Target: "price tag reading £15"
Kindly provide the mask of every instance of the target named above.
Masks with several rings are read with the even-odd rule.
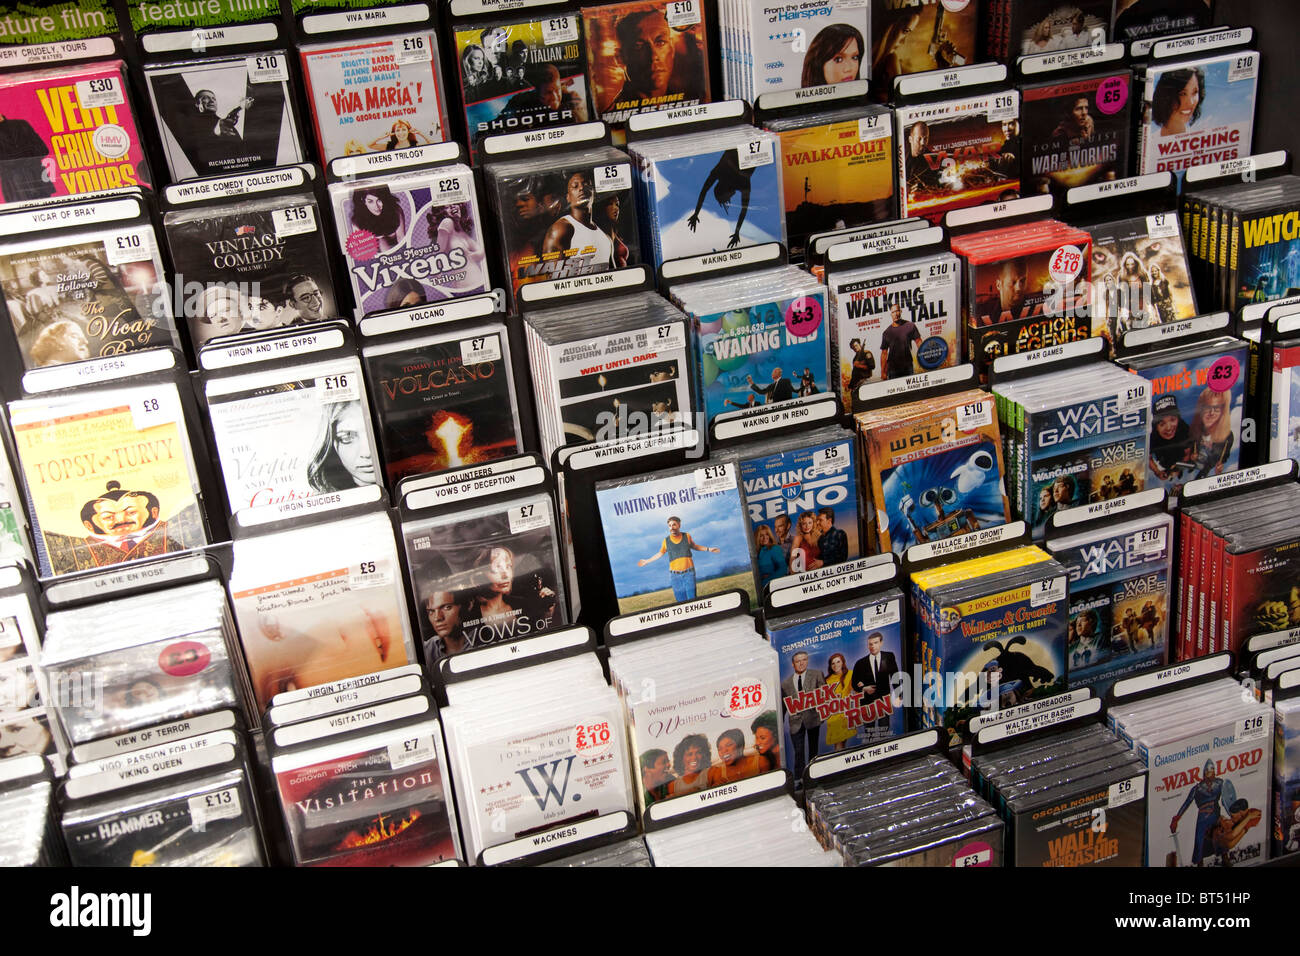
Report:
[[[204,831],[208,823],[219,820],[236,818],[241,815],[241,802],[238,788],[230,788],[210,793],[197,795],[189,798],[188,803],[193,829],[199,832]]]
[[[1148,382],[1139,378],[1133,385],[1121,390],[1116,397],[1118,414],[1141,410],[1150,405]]]
[[[1030,593],[1030,606],[1037,608],[1055,602],[1064,601],[1066,597],[1066,585],[1067,579],[1064,575],[1032,583]]]
[[[728,463],[708,465],[695,470],[694,474],[697,493],[701,495],[708,495],[726,491],[736,487],[735,474],[732,464]]]
[[[508,509],[508,518],[509,528],[512,535],[519,534],[548,526],[550,522],[550,515],[549,510],[535,503],[530,503]]]
[[[548,46],[563,43],[572,43],[577,41],[579,33],[577,17],[574,13],[542,18],[542,27],[543,43]]]
[[[978,428],[992,425],[992,410],[993,404],[991,399],[987,399],[964,404],[957,411],[957,429],[962,432],[971,432]]]
[[[275,234],[279,238],[316,231],[316,220],[312,206],[296,206],[272,210],[272,221]]]
[[[123,89],[120,79],[115,76],[106,76],[79,81],[75,85],[78,102],[83,110],[113,106],[122,106],[125,102]]]
[[[319,386],[323,391],[322,400],[326,404],[360,401],[359,373],[353,372],[344,372],[323,376],[318,380]]]
[[[436,752],[432,735],[414,737],[397,741],[388,745],[388,756],[391,769],[399,770],[413,765],[430,762],[436,758]]]
[[[486,362],[499,361],[502,356],[499,335],[494,334],[462,340],[460,344],[463,365],[468,366]]]
[[[740,169],[748,169],[770,164],[774,161],[771,141],[764,139],[758,139],[737,147],[739,160],[738,165]]]

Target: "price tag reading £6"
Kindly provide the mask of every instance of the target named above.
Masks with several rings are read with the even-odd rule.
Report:
[[[345,372],[336,374],[326,375],[318,379],[319,386],[323,391],[322,399],[325,404],[360,401],[359,372]]]
[[[734,469],[731,463],[704,466],[695,470],[694,474],[697,493],[701,495],[706,495],[724,492],[736,486]]]
[[[982,427],[992,425],[992,399],[963,404],[957,411],[957,427],[960,432],[970,432]]]
[[[1064,575],[1032,583],[1030,591],[1030,606],[1036,608],[1055,602],[1065,601],[1066,595],[1066,585],[1067,579]]]
[[[144,235],[139,232],[124,232],[105,237],[104,246],[107,263],[112,266],[151,260],[153,256],[151,246]]]
[[[316,220],[312,206],[296,206],[272,211],[273,227],[277,238],[312,232],[316,231]]]
[[[548,526],[550,522],[550,515],[549,510],[534,503],[530,503],[508,509],[508,518],[509,528],[512,535],[519,534]]]
[[[241,814],[241,802],[238,788],[230,788],[216,792],[197,795],[189,798],[188,803],[193,830],[203,832],[208,823],[223,819],[238,818]]]
[[[541,19],[542,27],[543,43],[548,46],[563,43],[572,43],[578,40],[579,31],[577,16],[573,14],[565,14]]]
[[[772,143],[768,140],[760,139],[751,141],[737,148],[739,160],[738,165],[740,169],[749,169],[773,163]]]
[[[678,29],[699,24],[701,20],[701,8],[703,0],[670,0],[665,11],[667,22],[670,28]]]
[[[631,181],[630,164],[609,164],[595,167],[595,189],[597,193],[620,190],[631,190]]]
[[[468,366],[486,362],[499,361],[502,356],[499,336],[495,334],[462,340],[460,344],[463,365]]]
[[[398,770],[414,765],[429,762],[436,758],[436,753],[432,735],[424,735],[397,741],[388,745],[388,756],[391,769]]]
[[[404,65],[431,61],[431,46],[428,38],[424,35],[415,35],[401,38],[397,45],[395,58],[397,65]]]
[[[391,573],[388,565],[385,561],[363,559],[350,565],[348,582],[349,588],[354,590],[388,586],[391,582]]]
[[[1117,413],[1122,414],[1143,409],[1149,407],[1150,403],[1148,382],[1140,378],[1133,385],[1121,390],[1117,396]]]
[[[124,105],[125,101],[122,85],[117,76],[107,76],[79,81],[75,85],[78,102],[83,110]]]
[[[1113,809],[1140,799],[1145,795],[1145,777],[1137,777],[1115,782],[1109,786],[1107,808]]]

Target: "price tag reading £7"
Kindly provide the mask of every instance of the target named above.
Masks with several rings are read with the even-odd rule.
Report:
[[[343,402],[360,401],[359,374],[355,372],[344,372],[336,374],[326,375],[318,379],[319,386],[323,391],[322,402],[329,404]]]
[[[1179,233],[1178,218],[1177,214],[1172,212],[1165,212],[1146,216],[1148,234],[1151,239],[1176,237]]]
[[[548,509],[535,503],[529,503],[508,509],[508,518],[509,528],[512,535],[519,534],[548,526],[550,522],[550,513]]]
[[[748,169],[770,164],[774,161],[771,141],[764,139],[758,139],[737,147],[739,160],[738,165],[740,169]]]
[[[611,191],[631,189],[631,181],[630,164],[608,164],[595,167],[595,191],[598,193]]]
[[[176,416],[172,398],[160,393],[154,393],[135,398],[131,405],[134,427],[139,431],[174,421]]]
[[[492,362],[500,360],[502,356],[499,336],[494,334],[462,340],[460,344],[463,365],[468,366],[486,362]]]
[[[707,465],[695,470],[694,474],[697,494],[708,495],[722,492],[735,488],[736,484],[734,466],[730,463]]]
[[[391,582],[391,573],[388,563],[383,561],[362,559],[350,565],[348,583],[350,589],[354,590],[388,586]]]
[[[115,76],[106,76],[79,81],[75,85],[78,102],[83,110],[124,105],[125,101],[123,88],[120,79]]]
[[[388,745],[388,757],[391,769],[398,770],[414,765],[429,762],[435,759],[436,752],[432,735],[423,735],[396,741]]]
[[[548,46],[563,43],[572,43],[578,40],[579,31],[577,18],[574,13],[542,18],[542,27],[543,43]]]
[[[1131,544],[1131,552],[1144,557],[1164,553],[1166,546],[1167,527],[1162,526],[1154,528],[1144,529],[1134,534]]]
[[[1065,601],[1066,596],[1067,578],[1063,575],[1033,583],[1030,587],[1030,606],[1036,608],[1055,602]]]
[[[296,206],[272,211],[273,228],[278,239],[293,235],[314,232],[316,228],[316,220],[312,206]]]
[[[863,628],[869,632],[875,629],[898,623],[900,619],[900,606],[898,602],[890,600],[866,605],[863,609]]]
[[[137,231],[111,234],[104,239],[105,258],[110,267],[129,263],[152,260],[153,255],[151,245],[143,234]]]
[[[888,114],[874,114],[859,118],[858,125],[858,137],[860,142],[866,142],[886,138],[890,135],[891,128]]]
[[[978,428],[992,425],[992,412],[993,404],[991,400],[980,400],[962,405],[957,411],[957,429],[962,432],[971,432]]]
[[[1150,406],[1149,386],[1146,380],[1140,378],[1134,384],[1121,390],[1117,396],[1117,413],[1122,414],[1147,408]]]
[[[703,0],[670,0],[665,11],[667,22],[670,28],[683,28],[689,26],[698,25],[701,21],[701,9]]]
[[[428,38],[424,35],[415,35],[413,36],[403,37],[397,45],[395,58],[397,65],[404,65],[431,61],[431,46]]]
[[[209,793],[201,794],[189,798],[188,803],[193,829],[202,833],[208,823],[223,819],[230,819],[240,817],[242,810],[239,792],[236,787]]]

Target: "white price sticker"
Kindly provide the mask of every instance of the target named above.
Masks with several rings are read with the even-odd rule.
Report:
[[[427,62],[432,61],[431,46],[428,36],[423,35],[417,35],[400,38],[395,44],[395,60],[398,65],[403,65]]]
[[[1146,408],[1150,406],[1149,388],[1148,383],[1144,380],[1139,379],[1134,385],[1120,391],[1116,396],[1117,408],[1117,413],[1121,414]]]
[[[1018,105],[1016,93],[1002,93],[994,97],[987,115],[989,122],[1001,122],[1018,118]]]
[[[287,62],[283,55],[276,53],[266,53],[253,56],[245,57],[245,67],[249,83],[284,82],[288,81]]]
[[[296,206],[273,210],[272,215],[273,226],[275,234],[279,238],[316,231],[317,226],[314,211],[311,206]]]
[[[487,362],[499,361],[502,356],[499,336],[495,334],[462,340],[460,344],[463,365],[467,366]]]
[[[1053,281],[1057,283],[1069,283],[1081,274],[1085,264],[1082,249],[1072,244],[1066,244],[1055,250],[1049,262],[1049,273]]]
[[[1179,231],[1177,213],[1165,212],[1146,216],[1148,235],[1151,239],[1170,238],[1178,237]]]
[[[319,386],[322,390],[322,401],[326,404],[360,401],[360,386],[358,372],[344,372],[336,374],[326,375],[317,380]]]
[[[991,847],[961,854],[955,857],[952,864],[954,868],[973,867],[977,866],[982,867],[991,865],[992,855]]]
[[[694,474],[697,493],[701,495],[713,494],[729,490],[735,487],[735,474],[732,464],[728,463],[708,465],[695,470]]]
[[[631,190],[631,179],[630,164],[610,164],[596,167],[595,188],[596,193],[620,190]]]
[[[107,236],[104,240],[104,246],[107,263],[112,266],[151,260],[153,256],[151,247],[145,236],[138,232],[127,232]]]
[[[659,354],[677,352],[685,349],[685,330],[683,325],[679,323],[674,323],[655,327],[650,331],[648,340],[646,344],[648,348],[652,348]]]
[[[1167,528],[1162,526],[1143,530],[1134,535],[1131,544],[1131,551],[1135,554],[1145,557],[1162,554],[1166,549]]]
[[[1228,68],[1228,82],[1235,82],[1247,79],[1252,79],[1256,76],[1257,54],[1249,53],[1234,58]]]
[[[1237,741],[1239,743],[1266,738],[1269,734],[1271,729],[1264,715],[1261,714],[1244,718],[1238,728]]]
[[[1067,578],[1064,575],[1042,580],[1031,585],[1030,600],[1031,607],[1040,607],[1055,602],[1064,601],[1067,593]]]
[[[665,12],[668,25],[673,28],[681,28],[696,25],[701,22],[701,8],[702,0],[669,0]]]
[[[135,399],[131,407],[134,426],[137,431],[143,431],[149,428],[168,423],[174,420],[174,410],[170,402],[158,394]]]
[[[124,105],[125,101],[123,88],[119,78],[115,76],[106,76],[79,81],[75,85],[77,99],[82,109],[90,109]]]
[[[1145,777],[1138,776],[1127,780],[1118,781],[1110,785],[1108,792],[1107,809],[1113,809],[1141,799],[1145,794]]]
[[[573,14],[565,14],[541,19],[544,44],[548,46],[563,43],[572,43],[578,40],[579,31],[577,16]]]
[[[863,609],[863,628],[869,631],[874,629],[900,623],[900,605],[896,600],[866,605]]]
[[[888,114],[876,114],[859,118],[858,124],[858,137],[860,142],[866,142],[886,138],[890,135],[890,127]]]
[[[390,584],[391,574],[388,563],[382,560],[362,560],[353,564],[349,568],[349,576],[348,580],[349,588],[353,590],[383,587]]]
[[[189,797],[188,804],[194,831],[204,832],[208,823],[219,820],[236,818],[241,815],[241,802],[238,788],[229,788],[224,790]]]
[[[432,735],[424,735],[397,741],[388,745],[388,756],[391,769],[400,770],[413,765],[430,762],[437,756]]]
[[[823,448],[814,453],[813,474],[819,476],[836,474],[848,468],[851,462],[850,446],[847,442]]]
[[[982,427],[991,426],[993,421],[993,403],[991,399],[984,399],[962,405],[957,411],[957,429],[962,432],[970,432]]]
[[[731,718],[738,720],[748,720],[762,711],[769,702],[764,685],[759,679],[750,678],[739,680],[731,686],[725,706]]]
[[[467,177],[457,176],[440,177],[435,182],[433,205],[442,206],[470,201],[470,189]]]
[[[508,509],[508,521],[511,534],[518,534],[546,527],[550,524],[549,510],[534,503],[522,505]]]
[[[774,161],[771,141],[759,138],[737,148],[738,158],[738,165],[740,169],[748,169],[770,164]]]

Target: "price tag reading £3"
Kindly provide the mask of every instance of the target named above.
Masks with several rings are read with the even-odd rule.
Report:
[[[322,399],[325,404],[360,401],[359,372],[345,372],[336,374],[326,375],[318,379],[319,386],[323,391]]]
[[[729,490],[735,487],[735,473],[731,462],[721,464],[707,465],[695,470],[694,474],[697,493],[701,495],[715,494]]]

